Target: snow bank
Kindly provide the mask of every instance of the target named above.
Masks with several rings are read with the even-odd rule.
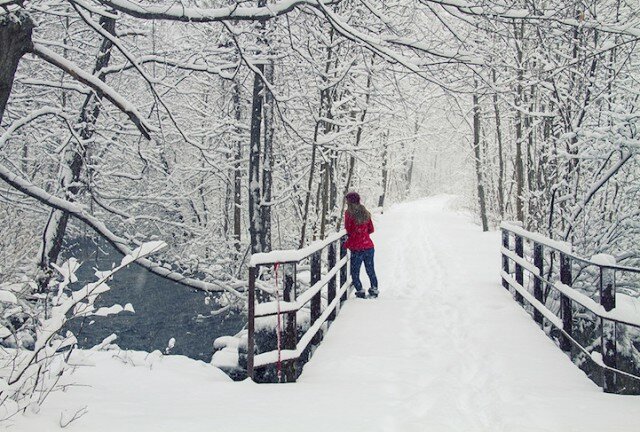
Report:
[[[182,357],[108,351],[93,354],[94,367],[78,367],[66,392],[56,392],[38,414],[21,415],[14,419],[13,430],[28,432],[59,430],[61,412],[87,407],[87,412],[66,429],[72,432],[110,432],[114,431],[193,432],[207,430],[242,432],[308,431],[389,432],[497,432],[528,431],[633,432],[640,423],[640,398],[604,394],[555,345],[500,284],[500,235],[496,232],[484,233],[468,216],[447,211],[436,198],[391,207],[379,218],[373,238],[376,245],[376,262],[381,294],[378,300],[349,299],[296,384],[260,385],[247,380],[235,384],[216,367]],[[151,356],[150,364],[145,363],[145,356]]]

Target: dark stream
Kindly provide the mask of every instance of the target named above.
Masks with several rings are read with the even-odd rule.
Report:
[[[171,338],[175,338],[175,345],[170,352],[209,362],[213,351],[213,341],[219,336],[236,334],[244,325],[246,317],[233,312],[210,316],[211,311],[219,308],[213,296],[178,284],[155,275],[134,264],[130,264],[127,268],[120,270],[109,283],[111,290],[101,295],[96,302],[96,307],[132,303],[136,313],[124,311],[119,314],[105,317],[94,316],[73,321],[69,326],[78,339],[80,348],[89,348],[99,343],[114,332],[118,337],[115,343],[121,348],[148,351],[159,350],[164,352]],[[76,258],[83,264],[76,273],[79,280],[72,288],[77,289],[83,284],[95,281],[94,269],[105,270],[111,269],[113,263],[119,264],[123,256],[101,241],[98,246],[91,240],[83,240],[73,244],[68,255]]]

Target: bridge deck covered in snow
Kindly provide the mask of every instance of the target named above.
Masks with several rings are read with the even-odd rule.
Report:
[[[61,411],[89,405],[88,413],[70,425],[69,430],[89,431],[185,431],[208,430],[231,431],[492,431],[633,431],[640,423],[640,397],[606,394],[583,374],[500,285],[500,233],[482,233],[468,215],[450,210],[451,197],[438,197],[394,206],[376,219],[376,261],[381,294],[378,300],[349,299],[296,384],[279,385],[232,382],[215,369],[200,362],[169,357],[150,359],[139,353],[83,353],[80,362],[95,361],[96,367],[81,368],[70,378],[83,386],[53,395],[37,417],[17,419],[16,430],[48,430],[59,421]]]

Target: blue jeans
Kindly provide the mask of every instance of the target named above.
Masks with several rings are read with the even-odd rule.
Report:
[[[372,290],[377,292],[378,283],[374,267],[374,255],[375,249],[374,248],[358,251],[351,251],[351,257],[350,266],[352,282],[357,292],[362,290],[362,284],[360,280],[360,271],[362,263],[364,262],[366,272],[369,278]]]

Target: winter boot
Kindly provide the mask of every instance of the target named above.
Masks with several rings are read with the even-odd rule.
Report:
[[[368,292],[369,297],[373,298],[377,298],[379,293],[379,292],[377,287],[371,287]]]
[[[359,298],[366,298],[366,294],[364,290],[359,290],[361,291],[355,291],[355,296]]]

